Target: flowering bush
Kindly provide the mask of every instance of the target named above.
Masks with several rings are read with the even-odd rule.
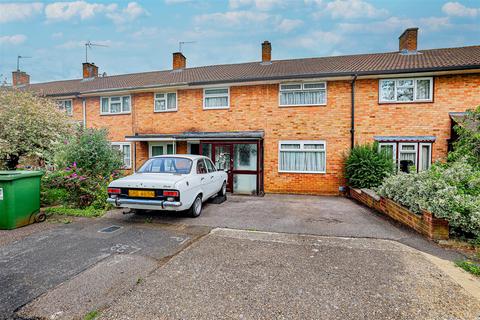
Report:
[[[393,163],[392,158],[385,154],[378,151],[378,143],[368,145],[356,145],[351,151],[345,162],[345,176],[347,179],[350,186],[358,188],[371,188],[379,186],[385,177],[393,173],[394,164]]]
[[[401,204],[417,214],[423,209],[430,211],[438,218],[444,218],[448,220],[453,232],[459,232],[468,235],[480,237],[480,172],[464,157],[448,164],[434,164],[430,170],[417,173],[406,174],[402,173],[388,177],[384,181],[381,186],[376,189],[379,194]]]

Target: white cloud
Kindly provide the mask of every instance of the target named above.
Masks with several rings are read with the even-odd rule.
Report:
[[[420,25],[422,29],[437,30],[447,28],[452,26],[449,18],[447,17],[425,17],[427,18],[423,18],[419,19],[419,21],[418,25]]]
[[[270,10],[278,6],[284,6],[288,0],[229,0],[229,6],[233,9],[237,9],[244,6],[255,6],[257,9],[262,10]]]
[[[465,6],[458,2],[446,2],[442,7],[442,11],[446,14],[450,16],[465,17],[475,17],[480,14],[480,8],[469,8]]]
[[[63,32],[55,32],[57,33],[53,33],[51,37],[55,39],[62,38],[63,36]]]
[[[167,5],[176,4],[187,3],[195,1],[193,0],[165,0],[165,2]]]
[[[13,45],[17,45],[23,43],[27,38],[25,35],[21,34],[18,34],[14,35],[0,36],[0,44],[8,45],[7,44]]]
[[[66,2],[55,2],[47,5],[45,9],[45,13],[48,21],[64,21],[76,18],[83,20],[90,19],[98,15],[103,14],[109,19],[113,21],[114,23],[119,24],[132,21],[143,15],[147,14],[146,10],[136,2],[129,2],[126,7],[120,9],[116,3],[109,4],[91,3],[81,0],[82,1]]]
[[[333,32],[327,31],[314,31],[304,35],[288,39],[282,40],[280,44],[293,48],[300,48],[319,53],[325,54],[330,53],[330,55],[336,46],[344,41],[344,37],[341,35]]]
[[[110,12],[117,10],[117,4],[111,4],[107,5],[95,3],[89,3],[85,1],[75,1],[73,2],[55,2],[47,5],[45,9],[47,20],[54,21],[69,20],[73,18],[78,17],[82,20],[92,18],[96,15],[101,13]]]
[[[36,14],[41,13],[43,8],[43,4],[39,2],[33,3],[8,3],[0,4],[0,23],[4,23],[13,21],[24,20]]]
[[[255,23],[261,23],[267,21],[271,16],[268,14],[259,12],[247,11],[227,11],[229,12],[206,14],[200,15],[195,17],[195,22],[200,23],[207,23],[223,25],[232,26],[237,26],[242,24]]]
[[[286,18],[281,20],[276,29],[282,32],[289,32],[303,25],[303,21],[298,19],[288,19]]]
[[[378,21],[370,23],[342,23],[338,24],[338,27],[341,32],[348,33],[353,33],[357,32],[366,33],[364,32],[373,33],[390,33],[396,31],[402,30],[417,25],[412,19],[407,19],[395,17],[390,17],[382,21]]]
[[[332,18],[342,18],[346,19],[363,18],[370,18],[385,17],[389,12],[385,9],[377,8],[371,4],[365,1],[361,0],[334,0],[334,1],[327,3],[324,10],[332,16]],[[318,17],[321,15],[321,12],[314,15]]]
[[[108,12],[106,16],[112,20],[113,22],[117,24],[121,24],[127,22],[136,20],[139,17],[143,15],[147,15],[148,14],[146,10],[137,3],[135,2],[130,2],[123,10],[109,13]]]

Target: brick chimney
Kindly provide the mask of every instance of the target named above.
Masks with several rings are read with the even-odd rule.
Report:
[[[173,68],[174,70],[187,68],[186,67],[186,57],[180,52],[177,52],[173,53],[173,63],[172,61]]]
[[[263,63],[267,63],[271,62],[271,43],[268,41],[264,41],[262,44],[262,61]]]
[[[408,51],[417,51],[417,40],[418,28],[408,28],[403,32],[399,38],[399,51],[407,50]]]
[[[18,70],[12,72],[12,83],[14,87],[26,85],[30,84],[30,77],[26,72]]]
[[[98,66],[97,66],[93,63],[86,62],[82,64],[83,66],[83,77],[84,79],[98,77]]]

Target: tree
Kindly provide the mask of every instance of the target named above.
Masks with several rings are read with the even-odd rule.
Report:
[[[8,169],[15,170],[19,162],[22,157],[34,157],[41,160],[48,161],[52,159],[54,149],[71,131],[73,125],[72,122],[64,112],[60,110],[53,101],[39,96],[29,92],[12,89],[0,89],[0,166],[4,166]]]
[[[449,153],[448,158],[449,161],[455,161],[462,158],[466,158],[472,165],[480,169],[480,105],[475,109],[467,110],[466,114],[463,120],[454,127],[458,135],[458,140],[453,145],[454,151]]]

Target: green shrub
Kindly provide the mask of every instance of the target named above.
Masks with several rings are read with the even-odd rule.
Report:
[[[448,157],[449,161],[455,161],[461,158],[466,158],[470,164],[480,170],[480,105],[475,110],[467,110],[465,118],[461,122],[455,126],[455,130],[459,136],[458,140],[453,144],[454,151],[449,153]]]
[[[358,145],[353,148],[346,160],[345,165],[345,176],[348,181],[349,186],[357,188],[371,188],[379,186],[382,182],[384,178],[392,174],[394,170],[394,164],[391,157],[378,151],[378,143],[372,144]]]
[[[476,263],[475,263],[472,261],[468,261],[464,260],[466,261],[456,261],[455,264],[459,267],[472,274],[480,277],[480,264]]]
[[[384,180],[382,184],[377,190],[379,194],[401,204],[416,213],[420,213],[422,208],[431,212],[437,217],[447,219],[454,233],[466,234],[471,237],[480,237],[480,173],[465,157],[449,164],[435,164],[429,170],[418,173],[392,175]]]
[[[111,144],[108,140],[108,132],[104,129],[80,129],[71,138],[58,148],[55,159],[56,168],[65,168],[74,165],[82,170],[84,175],[91,177],[94,176],[109,177],[115,171],[123,166],[122,156],[120,152],[112,148]]]
[[[86,207],[82,209],[77,208],[59,207],[51,207],[45,209],[45,213],[48,215],[53,215],[51,214],[59,215],[63,215],[81,217],[98,217],[103,215],[105,211],[101,209],[97,209],[93,207]]]

